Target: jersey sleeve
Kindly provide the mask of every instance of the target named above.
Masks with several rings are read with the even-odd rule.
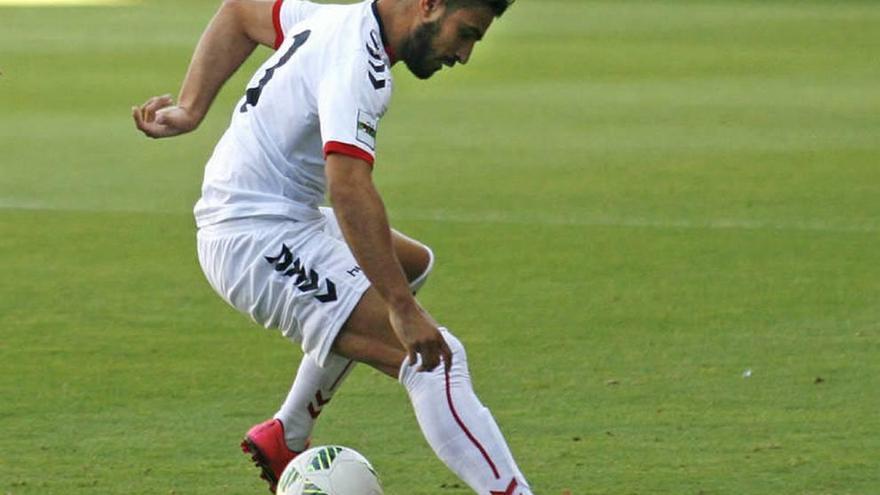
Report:
[[[386,111],[390,96],[391,82],[388,68],[380,60],[371,65],[367,54],[359,53],[346,63],[332,64],[325,74],[318,90],[318,114],[325,158],[330,154],[339,153],[364,160],[372,166],[374,162],[379,121]]]
[[[281,45],[284,39],[294,25],[306,19],[319,9],[321,5],[309,1],[301,0],[276,0],[273,6],[273,23],[276,36],[274,45],[276,49]]]

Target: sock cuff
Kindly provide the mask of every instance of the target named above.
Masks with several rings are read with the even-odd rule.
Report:
[[[413,294],[417,293],[426,282],[428,277],[433,269],[435,261],[435,256],[431,248],[423,244],[422,247],[427,251],[429,259],[428,265],[424,271],[414,280],[410,282],[409,286]]]

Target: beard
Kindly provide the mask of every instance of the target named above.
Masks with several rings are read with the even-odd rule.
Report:
[[[400,52],[401,59],[414,76],[420,79],[427,79],[442,67],[432,47],[433,42],[440,30],[440,26],[438,21],[423,24],[416,29],[412,36],[405,41],[402,46]]]

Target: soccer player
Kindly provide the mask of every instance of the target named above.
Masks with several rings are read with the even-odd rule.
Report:
[[[273,491],[286,464],[307,447],[315,420],[357,362],[366,363],[400,382],[407,391],[423,433],[439,458],[479,495],[532,495],[491,413],[480,402],[472,389],[465,350],[461,342],[420,306],[414,296],[434,265],[431,249],[389,228],[385,207],[371,180],[379,123],[388,106],[393,86],[391,66],[401,60],[417,78],[426,79],[441,68],[467,62],[475,45],[511,0],[380,0],[349,5],[322,5],[296,0],[226,0],[200,38],[176,104],[170,96],[155,97],[131,110],[137,127],[151,138],[167,137],[193,131],[203,118],[220,88],[259,43],[278,49],[254,75],[232,113],[231,123],[206,166],[201,197],[195,207],[199,262],[210,284],[223,299],[261,325],[277,328],[305,350],[290,393],[275,416],[248,431],[241,446],[261,468]],[[320,207],[328,194],[333,208]]]

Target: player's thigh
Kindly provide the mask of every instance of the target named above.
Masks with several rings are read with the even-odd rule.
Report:
[[[422,243],[408,236],[397,230],[392,229],[392,245],[396,255],[407,277],[410,282],[414,281],[428,269],[431,258],[430,250]],[[326,207],[322,207],[321,212],[327,220],[326,228],[326,232],[337,239],[345,241],[332,208]]]
[[[387,305],[372,286],[365,292],[336,337],[332,349],[334,353],[369,365],[396,379],[406,355],[404,348],[396,336],[390,323]]]
[[[199,232],[199,258],[206,275],[212,286],[228,303],[264,327],[280,329],[283,335],[297,343],[322,366],[338,333],[369,287],[369,281],[358,267],[346,243],[323,232],[323,220],[315,223],[260,220],[233,222]]]

